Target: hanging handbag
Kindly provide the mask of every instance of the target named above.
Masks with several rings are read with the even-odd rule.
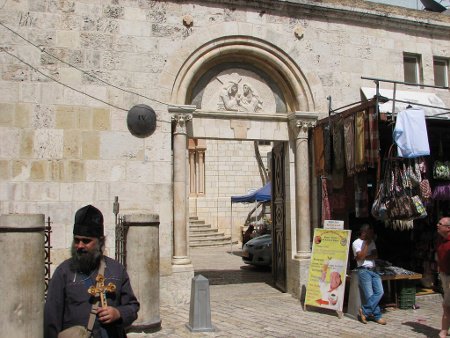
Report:
[[[435,186],[434,185],[432,197],[435,200],[450,200],[450,183],[442,183]]]
[[[58,335],[58,338],[90,338],[92,333],[87,328],[83,326],[74,326],[60,332]]]
[[[385,221],[385,227],[390,227],[394,230],[404,231],[405,230],[409,230],[413,229],[414,223],[412,220],[389,220]]]
[[[450,162],[448,161],[443,161],[437,160],[434,162],[433,169],[433,178],[437,180],[450,180]]]
[[[99,301],[93,303],[89,318],[87,327],[81,326],[82,325],[73,326],[62,331],[58,334],[58,338],[88,338],[92,337],[92,332],[94,325],[96,317],[97,309],[98,309]],[[103,258],[100,263],[98,274],[104,276],[105,264]]]
[[[383,181],[380,181],[381,171],[381,162],[382,161],[378,160],[377,167],[377,179],[378,185],[375,198],[371,209],[371,213],[374,218],[378,220],[386,220],[388,217],[386,203],[386,197],[387,193],[386,188],[386,173],[389,172],[389,164],[387,161],[386,164],[385,173]]]
[[[430,184],[428,179],[424,178],[420,183],[420,187],[419,185],[420,191],[420,196],[423,201],[428,201],[432,196],[432,192]]]
[[[393,220],[410,220],[416,218],[420,215],[418,212],[413,200],[411,196],[405,195],[392,196],[390,200],[386,203],[387,211],[389,218]]]
[[[382,182],[381,181],[379,189],[376,196],[371,209],[371,213],[374,218],[378,220],[386,220],[388,217],[386,204],[384,198],[384,187],[384,183]]]
[[[433,178],[437,180],[450,180],[450,162],[442,160],[444,155],[443,152],[442,139],[441,137],[440,141],[438,157],[439,159],[434,162],[433,167]]]
[[[419,167],[419,163],[417,158],[413,158],[415,159],[407,159],[407,161],[404,165],[404,169],[405,171],[412,188],[417,187],[420,185],[422,179]]]
[[[419,196],[415,195],[416,196],[412,196],[412,200],[415,206],[416,210],[419,215],[418,214],[417,218],[424,218],[427,216],[427,212]]]

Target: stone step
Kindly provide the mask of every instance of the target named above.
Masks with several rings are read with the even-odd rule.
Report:
[[[204,224],[194,225],[190,224],[189,227],[189,229],[211,229],[211,225],[209,224]]]
[[[203,220],[189,220],[189,224],[192,225],[204,225],[205,223],[205,221]]]
[[[199,220],[198,217],[189,217],[189,247],[195,247],[222,246],[231,244],[231,236],[227,236],[222,232],[218,233],[218,229],[211,227],[211,224],[206,224],[204,220]]]
[[[192,239],[196,239],[194,240],[201,239],[210,239],[225,238],[224,234],[223,233],[219,233],[203,234],[202,233],[198,234],[192,234],[191,232],[190,237]]]
[[[209,247],[222,246],[231,245],[231,242],[229,238],[228,240],[216,241],[208,241],[196,242],[198,241],[192,242],[190,243],[190,247]],[[232,243],[235,244],[237,244],[237,242]]]
[[[215,229],[207,228],[200,228],[202,229],[196,228],[190,228],[190,233],[193,234],[205,233],[204,234],[218,233],[218,229],[214,228]]]

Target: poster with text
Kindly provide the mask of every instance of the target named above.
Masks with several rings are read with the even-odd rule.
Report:
[[[337,230],[321,229],[317,228],[314,233],[311,261],[309,269],[309,274],[306,292],[305,305],[308,305],[330,309],[342,312],[345,290],[346,272],[351,232],[350,230]]]

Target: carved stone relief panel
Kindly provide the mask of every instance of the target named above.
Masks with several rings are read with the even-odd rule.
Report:
[[[201,110],[238,112],[274,114],[276,111],[276,101],[274,93],[267,83],[257,74],[249,70],[237,68],[231,68],[220,72],[215,76],[211,77],[204,89],[201,104]]]

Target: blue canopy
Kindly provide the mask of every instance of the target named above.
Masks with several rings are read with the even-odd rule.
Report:
[[[266,184],[266,185],[259,189],[249,194],[240,196],[231,196],[231,202],[234,203],[247,203],[256,202],[266,202],[271,201],[271,182],[270,182]]]

